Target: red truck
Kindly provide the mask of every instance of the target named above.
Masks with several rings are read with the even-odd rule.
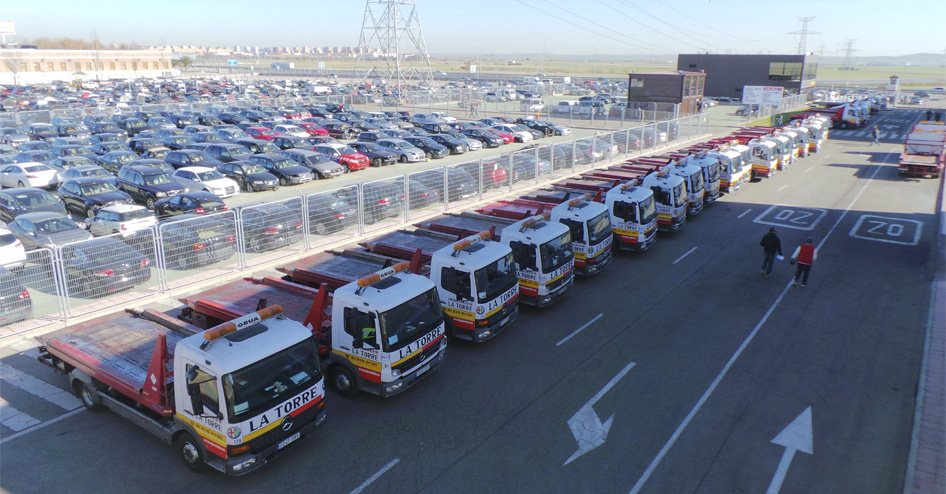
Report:
[[[904,176],[937,178],[941,175],[946,159],[946,122],[920,121],[906,137],[904,146],[904,150],[899,159],[899,174]]]

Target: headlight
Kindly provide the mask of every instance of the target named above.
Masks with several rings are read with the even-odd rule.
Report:
[[[167,197],[167,193],[165,192],[156,192],[155,195],[155,197],[162,198]]]
[[[254,180],[250,182],[254,185],[260,185],[265,183],[264,181],[260,180]]]

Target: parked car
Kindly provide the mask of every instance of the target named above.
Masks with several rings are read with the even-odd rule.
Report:
[[[296,185],[309,182],[313,179],[313,172],[307,167],[299,165],[285,154],[281,153],[266,153],[251,156],[248,161],[260,165],[270,173],[277,177],[281,186]]]
[[[399,162],[403,163],[424,161],[426,158],[424,151],[418,148],[411,143],[403,139],[379,139],[377,144],[397,154]]]
[[[255,139],[260,140],[268,141],[280,135],[271,128],[263,127],[248,127],[245,131],[249,136]]]
[[[123,131],[121,131],[121,134],[115,133],[97,133],[92,135],[89,139],[92,145],[98,144],[106,142],[116,142],[125,143],[127,138],[127,134]]]
[[[456,201],[470,198],[476,195],[478,191],[477,182],[468,172],[457,168],[447,168],[446,176],[442,168],[434,168],[421,173],[412,175],[411,178],[423,184],[427,187],[441,194],[444,189],[446,181],[447,197],[448,201]]]
[[[151,129],[147,122],[139,118],[126,118],[116,123],[118,126],[127,133],[130,138],[140,133]]]
[[[280,149],[267,141],[251,139],[240,139],[233,142],[247,148],[252,154],[274,153],[278,153]]]
[[[470,147],[453,134],[436,134],[430,136],[428,139],[448,149],[450,154],[463,154],[470,150]]]
[[[187,166],[175,170],[170,176],[183,185],[190,191],[198,191],[203,190],[214,194],[221,198],[224,198],[239,194],[239,185],[234,181],[225,177],[215,169],[207,167],[197,166]]]
[[[384,219],[398,217],[403,211],[405,196],[403,186],[399,187],[391,182],[370,182],[362,184],[363,208],[363,223],[370,224]],[[358,204],[357,192],[355,188],[346,187],[332,193],[337,197],[350,204]]]
[[[64,204],[60,198],[45,190],[34,188],[15,188],[0,191],[0,220],[8,223],[21,214],[33,212],[53,212],[65,215],[68,214]]]
[[[34,140],[41,141],[50,141],[60,136],[58,133],[50,124],[44,123],[33,123],[28,126],[26,130],[29,137]]]
[[[93,158],[114,151],[131,151],[131,148],[127,145],[121,142],[101,142],[93,145],[91,149]],[[84,153],[82,154],[88,156],[88,155]]]
[[[230,143],[215,143],[204,148],[204,151],[219,161],[225,163],[227,162],[247,160],[253,153],[245,147],[238,144]]]
[[[29,292],[16,278],[7,268],[0,267],[0,326],[14,323],[32,318],[32,304]]]
[[[145,204],[148,209],[154,209],[155,201],[177,195],[185,192],[187,188],[178,182],[165,170],[144,164],[133,164],[120,169],[118,176],[118,186],[136,200]]]
[[[205,216],[194,214],[183,214],[159,222],[160,236],[167,266],[172,269],[186,270],[226,260],[232,257],[236,252],[236,236],[235,225],[232,219],[217,215]]]
[[[534,139],[534,135],[530,132],[526,128],[516,124],[503,124],[499,125],[492,126],[493,129],[503,133],[509,134],[513,136],[516,142],[530,142]]]
[[[201,150],[193,149],[182,149],[184,150],[172,151],[165,156],[164,161],[168,163],[176,169],[191,166],[199,166],[211,168],[215,168],[222,163],[210,154]]]
[[[112,122],[101,122],[97,123],[94,123],[89,126],[89,129],[92,134],[104,134],[106,133],[115,135],[122,139],[127,138],[128,136],[127,132],[114,123]]]
[[[14,154],[16,154],[31,151],[50,151],[52,148],[52,141],[45,140],[35,140],[21,143],[17,150]]]
[[[311,150],[313,146],[308,143],[307,138],[311,136],[304,137],[288,135],[280,135],[268,140],[270,142],[281,150],[296,149],[302,149]]]
[[[235,161],[224,163],[217,167],[217,171],[238,183],[242,189],[248,192],[253,192],[265,190],[278,190],[279,186],[279,182],[278,177],[270,173],[260,165],[247,161]]]
[[[28,134],[26,129],[18,126],[14,126],[12,127],[6,127],[0,128],[0,143],[9,144],[15,147],[19,146],[21,144],[30,140],[30,136]]]
[[[46,165],[50,164],[58,157],[47,150],[38,151],[22,151],[12,156],[15,163],[40,163]],[[21,145],[21,149],[26,145]]]
[[[173,150],[179,150],[188,148],[195,143],[193,137],[186,135],[172,135],[160,138],[159,141],[163,146]]]
[[[368,167],[370,163],[368,157],[356,151],[351,147],[345,144],[321,144],[314,146],[315,151],[337,162],[343,166],[349,171],[354,171],[363,169]]]
[[[307,197],[308,205],[310,232],[314,234],[325,235],[340,231],[357,224],[358,220],[358,213],[356,207],[334,195],[326,194],[312,194]]]
[[[18,270],[24,267],[27,259],[24,247],[22,241],[15,237],[10,230],[5,227],[0,229],[0,266],[9,270]]]
[[[151,278],[150,259],[125,243],[115,238],[98,238],[63,247],[61,254],[62,263],[65,275],[68,296],[80,298],[94,298],[106,296],[114,292],[128,289],[146,282]]]
[[[95,216],[85,220],[89,226],[89,231],[96,236],[119,234],[124,237],[135,235],[142,230],[146,230],[157,225],[157,219],[155,214],[143,206],[131,204],[122,204],[103,207],[96,212]]]
[[[187,214],[209,214],[228,210],[228,208],[220,197],[214,194],[204,191],[191,191],[156,201],[154,207],[155,215],[160,219],[166,218],[172,216]]]
[[[371,166],[378,167],[385,165],[392,165],[397,163],[400,155],[374,142],[354,142],[349,145],[356,151],[368,157]]]
[[[303,149],[291,149],[284,152],[284,154],[297,163],[308,168],[320,179],[332,178],[340,175],[345,172],[345,168],[339,164],[325,156],[314,151]]]
[[[448,148],[437,143],[428,137],[410,136],[403,139],[410,143],[424,152],[426,158],[440,159],[449,156],[450,152]]]
[[[98,165],[91,164],[72,167],[60,173],[61,177],[65,181],[76,178],[90,177],[108,181],[117,187],[117,178],[106,170]]]
[[[123,204],[133,204],[134,202],[130,195],[119,189],[109,181],[94,177],[82,177],[65,181],[59,191],[60,196],[65,204],[68,211],[74,215],[84,215],[92,218],[97,210],[108,205]]]
[[[35,212],[21,214],[8,225],[9,229],[18,239],[22,241],[26,250],[33,250],[41,248],[53,248],[60,245],[85,240],[92,238],[91,234],[68,217],[62,214],[51,212]]]
[[[322,125],[328,132],[330,136],[339,139],[351,139],[359,134],[360,131],[343,122],[333,122]]]
[[[15,187],[19,188],[28,187],[40,188],[50,190],[56,189],[61,183],[62,179],[58,172],[50,166],[40,163],[25,162],[25,163],[10,164],[0,168],[0,184],[4,187]]]
[[[238,128],[216,128],[215,131],[222,139],[228,142],[234,142],[239,140],[248,139],[252,138],[244,131]]]
[[[124,166],[140,159],[142,157],[131,151],[113,151],[98,157],[97,164],[114,174],[117,174],[120,169]]]
[[[499,147],[505,143],[502,138],[485,129],[479,128],[468,128],[461,131],[464,136],[480,141],[485,147],[490,148]]]
[[[303,223],[300,214],[283,204],[272,203],[242,208],[240,216],[243,227],[244,247],[246,251],[257,252],[288,246],[301,240],[303,236]]]

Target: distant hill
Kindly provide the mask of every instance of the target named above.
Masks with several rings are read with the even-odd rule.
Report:
[[[909,55],[895,56],[853,57],[852,60],[855,65],[863,65],[904,66],[908,65],[917,66],[943,66],[946,62],[946,56],[942,53],[918,53]],[[840,65],[844,63],[844,57],[825,56],[820,59],[820,64],[831,65]]]

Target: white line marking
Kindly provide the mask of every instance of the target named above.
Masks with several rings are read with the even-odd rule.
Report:
[[[802,173],[807,173],[813,169],[815,167],[810,167],[803,171],[805,172]]]
[[[12,435],[6,437],[0,440],[0,445],[42,428],[48,426],[86,410],[84,407],[72,411],[60,416]]]
[[[751,209],[749,209],[745,211],[738,216],[737,219],[740,219],[747,214],[753,210]]]
[[[45,382],[32,376],[25,374],[14,368],[5,364],[0,364],[0,379],[26,392],[43,399],[66,410],[73,410],[82,406],[80,401],[69,392]]]
[[[693,247],[673,262],[674,265],[690,254],[697,249],[697,247]]]
[[[910,246],[917,245],[921,235],[922,229],[922,222],[900,218],[887,217],[870,215],[862,215],[849,232],[849,236],[855,238]],[[915,228],[914,235],[912,240],[898,240],[873,237],[859,234],[858,231],[866,220],[868,224],[873,224],[877,226],[868,229],[868,233],[876,233],[872,231],[881,227],[884,231],[880,235],[891,237],[898,237],[903,233],[903,229],[904,224],[913,224]],[[900,227],[896,230],[894,227]]]
[[[749,344],[792,286],[792,280],[789,280],[783,290],[762,318],[738,348],[694,406],[661,449],[645,471],[632,488],[629,494],[637,494],[655,470],[669,450],[680,436],[724,377],[743,351]],[[850,203],[818,245],[819,250],[827,240],[872,181],[881,168],[877,166],[874,173]]]
[[[561,345],[595,322],[602,317],[603,317],[603,313],[599,313],[599,314],[589,321],[577,329],[569,335],[557,343],[556,342],[556,347]]]
[[[788,187],[788,184],[782,186],[777,189],[777,192],[780,192],[787,187]]]
[[[397,457],[384,467],[369,478],[356,488],[352,490],[350,494],[359,494],[372,483],[376,480],[382,475],[395,466],[400,460]]]
[[[15,432],[18,432],[25,429],[40,423],[40,421],[10,406],[8,402],[0,397],[0,424],[10,429]]]

